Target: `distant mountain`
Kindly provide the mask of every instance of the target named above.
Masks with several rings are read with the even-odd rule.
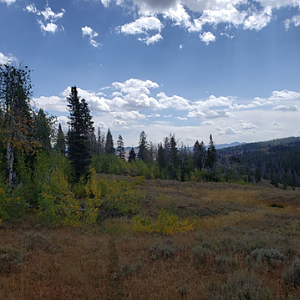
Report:
[[[234,142],[233,143],[227,144],[221,144],[215,145],[216,150],[217,149],[221,149],[233,147],[245,144],[246,143]]]
[[[220,150],[218,150],[218,155],[222,156],[235,155],[239,155],[247,153],[256,150],[260,150],[267,149],[271,147],[282,145],[286,145],[297,142],[300,142],[300,137],[289,137],[287,138],[277,139],[273,140],[257,142],[253,143],[243,143],[239,145],[232,147],[217,148],[217,145],[216,148]]]

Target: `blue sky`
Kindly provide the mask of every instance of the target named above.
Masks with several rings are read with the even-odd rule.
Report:
[[[66,130],[67,120],[66,98],[70,92],[70,87],[76,85],[80,94],[89,104],[95,125],[105,132],[110,128],[115,141],[120,133],[126,146],[137,145],[140,132],[145,131],[150,142],[159,143],[172,132],[184,144],[192,146],[197,139],[207,143],[210,133],[217,144],[230,143],[235,141],[246,142],[266,140],[290,136],[300,136],[299,108],[300,94],[300,0],[130,0],[52,0],[44,1],[0,0],[0,64],[9,61],[24,62],[31,70],[35,104],[56,116]]]

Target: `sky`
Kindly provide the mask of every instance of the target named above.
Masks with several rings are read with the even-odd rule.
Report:
[[[145,131],[148,140],[158,144],[167,136],[174,133],[178,141],[193,147],[196,140],[208,142],[211,133],[216,144],[239,142],[253,142],[300,135],[300,0],[83,0],[25,0],[0,0],[0,63],[21,63],[32,69],[33,102],[37,108],[42,108],[51,115],[55,115],[66,131],[68,120],[67,99],[72,86],[76,86],[80,95],[89,104],[95,127],[106,133],[109,127],[115,141],[121,134],[126,146],[138,146],[140,131]]]

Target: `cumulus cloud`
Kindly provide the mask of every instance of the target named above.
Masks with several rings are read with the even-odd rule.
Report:
[[[130,23],[120,26],[116,28],[117,32],[129,35],[137,35],[144,34],[147,36],[144,38],[137,39],[144,42],[148,45],[153,44],[157,42],[163,38],[160,33],[163,27],[163,25],[159,19],[157,17],[153,16],[143,16],[138,19]],[[154,35],[150,36],[149,32],[154,32],[152,31],[157,31],[158,33]]]
[[[1,52],[0,53],[0,64],[10,64],[14,62],[17,62],[18,61],[17,58],[16,58],[11,54],[6,55]]]
[[[16,2],[16,0],[0,0],[0,2],[5,3],[8,5],[10,5]]]
[[[179,26],[191,32],[199,32],[201,40],[207,44],[216,40],[217,34],[224,35],[230,38],[235,37],[225,32],[219,32],[217,29],[215,35],[210,32],[203,32],[203,26],[213,26],[214,30],[221,24],[225,24],[228,30],[231,26],[243,28],[245,30],[254,30],[259,31],[268,25],[277,16],[273,16],[274,11],[284,7],[296,7],[300,8],[300,4],[298,0],[258,0],[254,1],[240,0],[166,0],[131,0],[127,1],[123,0],[100,0],[105,7],[109,6],[110,2],[114,2],[118,5],[122,5],[127,8],[129,3],[133,4],[130,9],[134,12],[137,17],[133,22],[117,27],[117,31],[126,34],[146,34],[147,38],[138,38],[149,45],[151,40],[147,39],[149,30],[157,30],[159,35],[164,26],[158,18],[161,17],[166,20],[170,20],[172,26]],[[295,27],[300,25],[300,14],[287,19],[284,23],[287,30],[292,23]],[[162,36],[158,35],[155,41]]]
[[[161,40],[163,39],[163,38],[160,33],[157,34],[152,36],[148,36],[145,38],[138,38],[138,40],[142,41],[148,45],[150,45],[156,43]]]
[[[143,114],[141,114],[137,111],[130,111],[126,112],[111,112],[110,115],[115,118],[117,119],[124,120],[141,120],[146,118],[147,117]]]
[[[187,110],[191,109],[190,101],[182,97],[175,95],[171,96],[173,97],[169,97],[163,92],[160,93],[156,95],[159,99],[159,107],[160,109],[164,109],[171,108],[177,110]]]
[[[271,126],[273,130],[278,130],[279,131],[284,129],[284,127],[280,124],[278,122],[274,121]]]
[[[273,109],[277,111],[290,112],[299,112],[299,109],[297,105],[289,106],[289,107],[284,105],[281,105],[277,106]]]
[[[223,128],[222,128],[218,126],[216,128],[218,136],[219,135],[235,135],[242,134],[242,132],[240,131],[236,131],[232,128],[231,127]]]
[[[61,8],[61,12],[57,13],[54,13],[47,3],[45,10],[42,11],[37,9],[34,4],[30,4],[25,7],[25,11],[36,14],[37,16],[42,17],[37,19],[39,25],[41,30],[44,34],[48,32],[54,33],[60,29],[63,29],[63,27],[56,24],[57,21],[62,18],[66,10],[62,9]]]
[[[216,124],[212,121],[205,121],[201,123],[201,126],[213,126]]]
[[[216,41],[216,37],[210,32],[204,32],[204,33],[199,35],[199,36],[201,40],[202,41],[206,43],[206,45],[209,45],[210,42],[214,42]]]
[[[114,120],[112,124],[114,124],[112,125],[116,127],[121,126],[127,126],[127,123],[125,121],[121,120]]]
[[[82,32],[82,36],[85,37],[83,36],[88,36],[90,44],[94,47],[96,48],[100,47],[101,44],[97,42],[96,42],[94,38],[98,36],[98,35],[99,34],[90,27],[86,26],[81,28]]]
[[[238,126],[243,129],[245,130],[249,130],[258,129],[258,126],[255,125],[250,123],[247,123],[241,120]]]
[[[46,110],[52,110],[62,112],[67,112],[67,101],[65,97],[64,98],[57,96],[50,96],[48,97],[42,96],[38,98],[33,98],[34,102],[36,103],[39,108],[42,108]]]
[[[287,19],[283,22],[286,29],[287,30],[289,29],[290,25],[291,24],[292,24],[296,27],[300,26],[300,15],[295,15],[297,16],[293,16],[291,19]]]
[[[300,92],[291,91],[287,90],[284,90],[280,91],[273,91],[271,97],[268,99],[272,101],[286,100],[290,100],[299,99],[300,97]]]
[[[268,25],[272,18],[272,8],[269,6],[268,6],[264,8],[263,11],[258,12],[258,11],[253,12],[244,22],[244,29],[254,30],[258,31],[262,29]]]

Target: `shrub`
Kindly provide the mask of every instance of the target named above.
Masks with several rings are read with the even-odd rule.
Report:
[[[157,222],[153,224],[150,218],[139,216],[141,215],[136,216],[132,219],[133,225],[133,230],[135,231],[151,233],[155,232],[162,234],[172,234],[178,232],[185,232],[189,231],[194,230],[194,223],[190,223],[188,219],[181,221],[179,220],[177,215],[170,214],[165,210],[161,209]]]
[[[10,274],[12,271],[14,266],[17,266],[21,264],[24,258],[24,254],[21,250],[14,248],[10,246],[3,246],[5,247],[0,247],[0,274]]]
[[[51,246],[51,238],[49,238],[42,234],[37,232],[30,232],[25,235],[24,243],[24,247],[29,250],[37,249],[47,251],[49,251]]]
[[[292,264],[287,270],[282,273],[282,277],[285,283],[285,284],[295,286],[293,287],[300,286],[300,262],[299,258],[295,258],[295,259]]]
[[[206,266],[211,256],[211,254],[210,250],[199,245],[195,245],[192,249],[192,253],[193,263],[196,267],[205,266]]]
[[[238,265],[238,262],[233,258],[229,256],[228,256],[219,255],[215,257],[215,261],[213,267],[217,273],[223,274],[228,273],[233,269],[236,269]]]
[[[153,260],[156,260],[157,258],[161,258],[165,260],[170,258],[174,258],[174,256],[182,251],[182,249],[173,243],[173,241],[169,239],[169,240],[166,241],[162,243],[157,243],[151,246],[149,249],[150,258]]]
[[[285,255],[283,254],[279,251],[275,249],[255,249],[255,250],[251,252],[251,255],[254,260],[259,264],[263,264],[265,261],[270,267],[274,268],[281,265],[286,259]]]
[[[269,300],[274,299],[271,291],[267,287],[263,287],[260,280],[258,278],[254,273],[250,273],[243,271],[237,271],[228,277],[227,282],[220,286],[216,286],[213,282],[212,285],[213,289],[215,290],[212,299],[217,300],[227,300],[231,299],[248,300]]]

